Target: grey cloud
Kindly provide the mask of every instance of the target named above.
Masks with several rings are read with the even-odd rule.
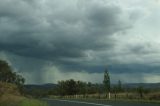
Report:
[[[94,4],[94,7],[91,1],[87,6],[85,11],[82,11],[81,7],[77,7],[76,6],[77,10],[68,10],[62,4],[58,4],[61,11],[60,12],[55,10],[48,15],[44,13],[39,14],[43,9],[37,6],[33,7],[30,3],[28,3],[24,0],[20,2],[16,0],[12,1],[3,1],[3,5],[1,11],[1,24],[7,24],[5,31],[1,30],[1,49],[7,51],[12,52],[18,55],[35,57],[40,58],[40,57],[48,59],[50,58],[51,60],[60,57],[66,57],[77,58],[85,56],[83,52],[89,49],[94,50],[98,50],[103,49],[107,47],[108,49],[112,45],[111,40],[108,36],[110,36],[115,33],[120,29],[124,27],[123,25],[119,25],[120,20],[118,14],[120,9],[115,6],[110,7],[106,7],[99,5]],[[36,1],[32,0],[31,3]],[[46,12],[51,10],[45,10]],[[70,14],[74,11],[74,14]],[[45,21],[47,25],[45,27]],[[3,26],[0,27],[3,29]],[[9,26],[13,26],[10,28]],[[75,5],[70,5],[73,6]]]
[[[139,74],[144,73],[157,73],[158,74],[159,73],[159,69],[160,67],[158,66],[154,66],[143,64],[138,64],[134,63],[132,64],[118,64],[110,65],[109,68],[112,73],[120,73],[118,74],[123,73],[131,73],[129,74],[137,73],[138,71]]]
[[[137,15],[127,13],[124,15],[125,12],[120,5],[110,4],[109,0],[100,1],[96,0],[91,1],[81,0],[71,0],[67,1],[63,0],[45,0],[47,1],[39,0],[7,0],[3,1],[0,1],[0,51],[4,51],[10,58],[13,64],[15,62],[14,66],[21,70],[25,73],[27,72],[36,76],[36,72],[38,72],[38,77],[33,80],[39,81],[43,80],[42,76],[43,72],[43,66],[51,66],[48,64],[53,64],[60,69],[64,71],[80,71],[84,70],[90,72],[102,72],[105,68],[106,63],[112,66],[108,66],[112,73],[129,72],[134,72],[134,70],[144,72],[149,72],[147,68],[151,70],[156,70],[157,73],[158,68],[148,67],[144,64],[138,65],[133,64],[129,66],[121,65],[113,65],[113,63],[118,63],[111,59],[117,55],[121,57],[124,54],[115,50],[115,46],[117,46],[117,40],[113,39],[115,35],[120,32],[124,32],[130,28],[132,28],[131,24],[128,20],[135,18]],[[143,45],[141,46],[132,46],[134,47],[126,46],[129,48],[129,52],[125,53],[127,54],[131,52],[138,53],[143,53]],[[93,53],[87,52],[89,51]]]

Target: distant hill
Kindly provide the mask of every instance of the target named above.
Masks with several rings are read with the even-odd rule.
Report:
[[[160,83],[126,83],[128,84],[123,84],[121,85],[125,88],[136,88],[140,86],[144,87],[145,88],[156,89],[160,89]],[[49,83],[49,84],[36,85],[34,84],[25,85],[25,88],[28,90],[36,89],[45,90],[53,89],[58,85],[56,84]],[[112,87],[116,85],[117,84],[113,84],[111,85]],[[99,87],[103,87],[102,83],[101,85],[100,83],[101,86]]]
[[[123,84],[123,87],[128,88],[136,88],[140,86],[145,87],[143,88],[156,89],[160,89],[160,83],[129,83],[127,84]]]

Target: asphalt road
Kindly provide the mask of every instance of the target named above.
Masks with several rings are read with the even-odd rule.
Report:
[[[45,99],[49,105],[50,106],[160,106],[159,104],[144,103],[129,102],[121,102],[115,101],[117,102],[111,101],[106,101],[102,100],[102,101],[97,100],[91,101],[82,101],[68,100],[63,100],[53,99],[55,100],[51,99]]]

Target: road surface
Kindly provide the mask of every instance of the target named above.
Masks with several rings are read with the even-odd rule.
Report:
[[[45,99],[49,105],[50,106],[160,106],[159,104],[144,103],[129,102],[120,102],[116,101],[118,102],[110,101],[99,100],[89,101],[82,101],[68,100],[53,99]]]

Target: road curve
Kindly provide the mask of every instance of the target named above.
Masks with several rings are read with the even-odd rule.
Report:
[[[102,100],[104,101],[99,100],[89,101],[85,102],[87,101],[82,101],[68,100],[53,99],[44,99],[49,105],[50,106],[160,106],[159,104],[142,103],[128,102],[120,102],[106,101]]]

